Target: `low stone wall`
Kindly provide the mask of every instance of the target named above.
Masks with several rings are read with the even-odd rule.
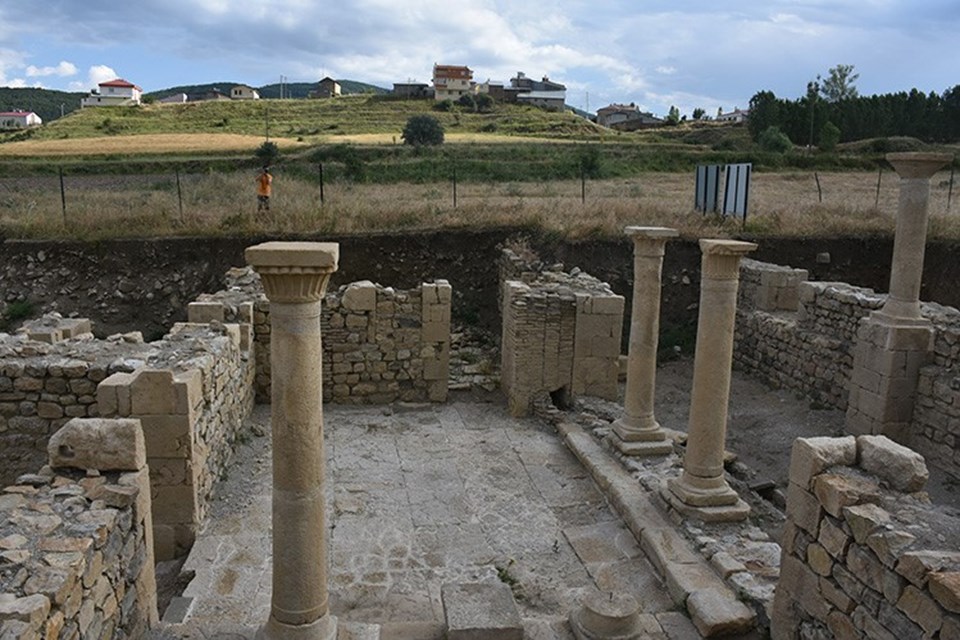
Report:
[[[96,341],[91,335],[50,344],[31,341],[24,335],[0,337],[0,444],[3,448],[2,484],[9,484],[19,475],[35,469],[44,463],[50,435],[73,417],[141,417],[147,438],[152,483],[157,556],[164,560],[188,549],[205,512],[214,481],[221,475],[232,453],[232,445],[253,403],[253,359],[250,350],[250,326],[177,324],[163,340],[145,344],[137,333]]]
[[[885,295],[843,283],[805,281],[805,272],[744,259],[735,340],[734,364],[773,385],[796,390],[823,406],[845,410],[847,406],[860,321],[872,311],[880,309],[886,300]],[[960,430],[960,310],[923,302],[920,313],[931,321],[934,332],[934,347],[928,363],[922,367],[912,417],[903,442],[918,451],[935,465],[960,478],[960,453],[956,448]],[[797,300],[795,309],[790,309],[781,300]],[[796,289],[796,295],[782,291],[784,287]],[[780,288],[776,293],[770,293],[770,287]],[[775,299],[777,304],[763,303]]]
[[[625,298],[614,293],[608,285],[576,269],[567,274],[557,265],[532,277],[529,270],[518,265],[519,259],[512,252],[502,263],[505,272],[501,275],[503,304],[501,351],[501,385],[507,395],[511,414],[526,415],[537,395],[543,393],[559,394],[565,399],[570,395],[584,394],[612,400],[617,399],[619,364]],[[524,282],[507,279],[507,273],[524,273]]]
[[[928,477],[922,456],[881,436],[798,439],[793,446],[787,502],[787,520],[783,531],[781,570],[774,603],[771,631],[773,640],[811,640],[829,638],[903,639],[908,638],[960,639],[960,553],[955,552],[960,541],[960,520],[931,505],[920,493]]]
[[[142,638],[158,619],[151,530],[150,490],[143,435],[136,420],[73,419],[51,438],[49,464],[38,473],[23,476],[0,497],[0,639]]]
[[[449,371],[452,288],[446,280],[440,280],[409,290],[398,290],[366,281],[356,282],[326,294],[322,306],[324,400],[339,403],[364,404],[384,404],[396,401],[442,401],[446,400]],[[270,346],[269,303],[264,297],[258,275],[251,268],[228,271],[226,290],[201,297],[187,307],[190,321],[245,321],[252,316],[254,342],[256,346],[256,398],[258,402],[270,402]]]

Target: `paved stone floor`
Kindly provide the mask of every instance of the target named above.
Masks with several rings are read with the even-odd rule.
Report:
[[[443,620],[440,590],[442,583],[501,580],[512,585],[528,638],[572,638],[565,619],[590,589],[626,591],[640,599],[651,638],[677,640],[700,637],[687,619],[680,614],[632,535],[608,505],[584,469],[551,429],[535,419],[519,420],[509,417],[499,396],[486,403],[466,395],[440,406],[354,408],[328,405],[325,410],[328,469],[328,521],[332,567],[329,579],[332,610],[343,620],[385,623],[384,637],[436,638]],[[197,572],[179,604],[190,607],[184,623],[166,626],[166,633],[179,637],[222,638],[248,637],[268,616],[271,577],[269,407],[258,407],[249,426],[252,434],[242,446],[185,568]]]

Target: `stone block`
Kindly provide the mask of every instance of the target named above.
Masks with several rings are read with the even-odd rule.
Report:
[[[888,482],[891,487],[900,491],[913,492],[922,490],[930,476],[922,456],[908,448],[894,442],[885,436],[879,435],[862,435],[857,437],[857,445],[861,467]]]
[[[782,597],[795,601],[800,607],[810,615],[823,621],[830,610],[830,605],[824,598],[819,589],[819,577],[803,562],[791,556],[785,556],[781,563],[780,580],[777,587],[777,600],[781,598],[781,588],[783,592]]]
[[[814,479],[814,492],[826,512],[833,516],[838,518],[842,516],[844,507],[858,504],[864,497],[875,496],[879,494],[878,488],[875,484],[856,477],[833,474],[821,474]]]
[[[903,531],[891,530],[882,530],[869,535],[866,540],[866,544],[887,567],[893,569],[899,556],[905,548],[909,547],[916,539],[914,535]]]
[[[856,441],[853,435],[839,438],[822,437],[808,438],[799,438],[792,444],[789,475],[790,481],[804,489],[809,489],[813,477],[823,472],[826,468],[836,465],[844,465],[849,466],[856,463],[857,450]]]
[[[793,482],[789,482],[787,493],[787,516],[796,526],[806,531],[816,539],[819,532],[819,523],[823,515],[822,507],[816,497]]]
[[[679,604],[683,604],[691,594],[699,591],[713,589],[722,590],[727,589],[722,580],[704,563],[687,564],[675,563],[669,563],[665,565],[664,577],[667,588],[674,601]]]
[[[187,309],[188,322],[193,323],[207,324],[213,321],[223,322],[225,318],[225,310],[224,305],[220,302],[197,302],[189,302]]]
[[[11,594],[0,594],[0,621],[14,620],[26,623],[32,630],[39,630],[50,611],[51,607],[50,601],[46,596],[38,594],[21,597],[16,597]]]
[[[948,571],[960,571],[960,552],[926,551],[909,551],[901,555],[895,568],[896,572],[921,589],[928,584],[928,577],[931,572]]]
[[[808,546],[807,553],[807,561],[811,569],[820,576],[831,576],[833,564],[833,559],[821,545],[815,543]]]
[[[488,639],[523,640],[523,627],[519,612],[509,587],[501,582],[485,582],[487,583],[445,584],[441,586],[441,597],[447,629],[447,640],[484,640]]]
[[[174,390],[174,405],[172,413],[179,415],[185,415],[192,416],[194,411],[198,409],[203,402],[203,385],[202,374],[197,368],[186,371],[178,372],[173,380]]]
[[[899,610],[931,636],[940,629],[943,621],[943,614],[941,609],[931,597],[910,584],[904,591],[896,606]],[[933,582],[931,578],[931,593],[933,590]]]
[[[666,575],[666,568],[670,563],[687,564],[692,564],[700,561],[700,557],[690,548],[690,544],[672,527],[647,527],[642,532],[640,540],[641,547],[648,558],[662,575]]]
[[[141,369],[133,374],[133,379],[130,384],[131,414],[136,416],[153,415],[167,415],[174,414],[177,406],[173,372],[169,370]]]
[[[148,458],[189,458],[192,452],[193,442],[191,431],[191,422],[187,416],[179,415],[156,415],[140,418]]]
[[[870,552],[859,546],[854,546],[848,551],[846,565],[847,569],[868,587],[878,593],[883,593],[885,569],[878,559]]]
[[[712,637],[726,635],[732,635],[749,631],[754,625],[755,615],[753,611],[734,597],[732,592],[728,590],[704,589],[691,594],[687,600],[687,607],[694,625],[703,637]]]
[[[198,514],[194,487],[179,485],[177,486],[155,486],[151,488],[151,496],[154,520],[158,523],[191,525],[198,521]]]
[[[345,290],[341,299],[341,304],[348,310],[354,312],[362,312],[375,311],[377,303],[377,286],[368,280],[351,283]]]
[[[828,616],[826,621],[827,627],[833,635],[834,640],[860,640],[861,636],[850,617],[839,611],[833,611]]]
[[[116,373],[99,382],[96,393],[99,415],[103,417],[125,417],[130,415],[130,391],[129,386],[133,379],[133,374],[127,373]]]
[[[859,544],[865,544],[867,538],[880,527],[889,523],[891,518],[889,513],[877,505],[870,503],[856,505],[844,508],[843,512],[844,518],[852,533],[855,541]]]
[[[850,538],[840,525],[833,522],[829,519],[825,518],[821,523],[818,541],[830,555],[839,560],[843,561]]]
[[[857,604],[845,591],[840,588],[829,577],[821,577],[819,583],[820,591],[826,600],[833,606],[845,614],[851,613],[856,608]]]
[[[947,572],[934,572],[929,574],[928,581],[930,593],[943,608],[953,613],[960,613],[960,572],[952,571]]]
[[[49,463],[52,468],[67,467],[105,471],[113,470],[134,471],[141,469],[146,463],[146,451],[144,437],[139,420],[133,419],[75,418],[69,421],[51,437],[48,446]]]

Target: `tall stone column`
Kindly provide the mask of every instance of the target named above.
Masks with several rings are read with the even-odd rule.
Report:
[[[667,240],[678,236],[677,230],[668,228],[629,226],[624,231],[634,241],[634,279],[624,407],[624,415],[613,424],[613,443],[623,454],[637,456],[666,455],[674,449],[656,420],[654,413],[654,402],[660,308],[662,264]]]
[[[908,437],[907,430],[911,421],[920,368],[927,361],[932,350],[933,332],[929,321],[920,315],[920,293],[928,222],[929,182],[933,174],[952,160],[949,154],[923,153],[891,153],[886,158],[900,176],[900,191],[888,298],[883,307],[863,319],[858,329],[850,386],[846,422],[847,431],[854,434],[882,434],[902,442]]]
[[[700,239],[702,253],[701,286],[696,347],[687,442],[682,476],[668,482],[663,493],[673,507],[682,513],[707,521],[731,521],[745,518],[749,513],[749,507],[725,481],[723,467],[740,263],[742,256],[756,249],[757,244],[730,240]]]
[[[257,634],[257,640],[331,640],[337,636],[337,621],[328,608],[326,537],[324,494],[325,461],[323,435],[321,349],[321,301],[331,274],[337,270],[339,246],[335,243],[289,242],[268,242],[245,249],[246,260],[260,274],[270,306],[271,332],[273,487],[272,508],[273,580],[270,618]]]

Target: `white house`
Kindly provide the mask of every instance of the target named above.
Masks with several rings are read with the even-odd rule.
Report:
[[[433,73],[434,96],[437,101],[449,99],[456,100],[463,95],[474,92],[473,73],[467,66],[434,64]]]
[[[231,88],[230,98],[234,100],[256,100],[260,99],[260,95],[258,91],[246,85],[238,85]]]
[[[142,88],[123,79],[119,78],[106,82],[100,83],[97,90],[91,91],[90,95],[81,99],[81,107],[104,106],[120,106],[141,105]]]
[[[726,113],[718,113],[715,121],[722,122],[728,122],[741,123],[746,121],[749,116],[749,111],[745,111],[735,108],[732,112]]]
[[[43,121],[35,112],[19,111],[0,112],[0,129],[23,128],[41,125]]]

